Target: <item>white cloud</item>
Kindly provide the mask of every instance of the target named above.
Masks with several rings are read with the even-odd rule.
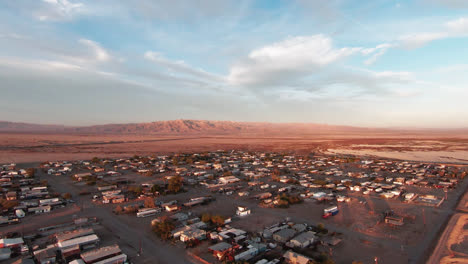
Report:
[[[67,20],[72,18],[76,15],[80,13],[84,12],[84,4],[80,2],[71,1],[67,0],[42,0],[44,4],[41,8],[37,11],[36,16],[39,20],[44,21],[56,21]]]
[[[367,65],[370,65],[376,62],[378,58],[385,54],[388,50],[389,49],[395,46],[394,44],[385,43],[379,45],[374,48],[371,48],[362,50],[362,53],[365,55],[373,55],[368,59],[363,62]]]
[[[172,73],[177,74],[189,75],[192,77],[200,78],[208,81],[220,81],[221,77],[211,73],[205,71],[201,69],[196,68],[189,65],[185,62],[181,60],[174,61],[166,58],[161,53],[152,51],[148,51],[144,54],[144,58],[157,64],[171,71]]]
[[[456,34],[457,33],[463,34],[467,34],[468,32],[468,18],[463,17],[458,19],[450,21],[449,20],[446,24],[446,26],[452,33]]]
[[[25,69],[45,71],[49,71],[54,72],[57,70],[72,71],[83,70],[83,68],[77,65],[64,62],[60,61],[50,60],[30,60],[14,58],[0,58],[0,65],[3,65],[20,69]]]
[[[468,18],[463,17],[458,19],[449,21],[444,24],[441,30],[430,32],[420,32],[412,34],[404,35],[399,38],[401,45],[405,48],[413,49],[421,47],[428,43],[433,41],[438,40],[449,38],[466,37],[468,36]]]
[[[430,32],[426,33],[417,33],[408,35],[404,35],[400,37],[401,44],[406,48],[413,49],[421,47],[430,42],[446,38],[450,35],[449,34],[445,32]]]
[[[268,45],[252,51],[246,59],[231,67],[227,80],[232,84],[237,85],[243,84],[260,85],[268,85],[277,82],[285,82],[302,77],[328,65],[358,52],[362,48],[341,48],[337,49],[333,48],[331,39],[322,35],[314,35],[289,38],[283,41]]]
[[[95,57],[95,60],[99,62],[106,62],[110,60],[111,58],[110,54],[103,48],[102,48],[100,44],[94,41],[87,39],[80,39],[79,42],[84,45],[91,49],[91,50]]]
[[[372,64],[390,48],[395,44],[385,43],[372,48],[352,47],[334,48],[332,39],[323,35],[314,35],[312,36],[304,36],[294,37],[253,50],[245,59],[232,66],[227,77],[228,82],[233,85],[256,86],[264,87],[281,86],[290,86],[305,85],[303,79],[313,78],[322,74],[333,64],[337,63],[350,56],[358,54],[371,57],[364,62],[368,65]]]

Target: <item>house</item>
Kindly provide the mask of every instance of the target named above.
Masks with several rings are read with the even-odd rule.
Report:
[[[126,201],[125,195],[121,194],[113,194],[109,195],[103,196],[103,203],[122,203]]]
[[[322,192],[318,192],[313,194],[313,198],[317,200],[323,200],[326,195],[326,193]]]
[[[57,248],[54,243],[54,245],[50,245],[47,247],[43,249],[37,250],[33,252],[34,256],[36,259],[38,263],[42,264],[55,263],[57,252]]]
[[[71,264],[85,264],[85,262],[84,261],[80,259],[75,259],[77,260],[74,260],[68,263]]]
[[[221,240],[232,240],[236,242],[246,238],[246,235],[245,237],[246,232],[242,230],[234,228],[231,228],[218,233]]]
[[[245,216],[250,215],[251,211],[251,210],[246,207],[240,206],[239,206],[236,212],[237,215],[240,216]]]
[[[75,246],[77,245],[81,247],[90,245],[94,245],[98,243],[99,241],[99,239],[97,235],[93,234],[91,235],[90,235],[79,237],[64,241],[59,241],[57,244],[57,245],[60,249],[64,249]]]
[[[285,262],[291,264],[305,264],[312,263],[313,259],[307,257],[290,250],[283,254],[284,259],[285,257]]]
[[[247,261],[252,258],[258,254],[258,249],[254,247],[251,248],[238,254],[234,256],[235,261]]]
[[[6,199],[9,201],[13,201],[17,199],[17,193],[13,191],[9,192],[7,192],[6,195]]]
[[[307,232],[302,233],[290,240],[290,243],[295,247],[304,248],[312,244],[314,241],[316,237],[315,234],[315,232],[309,231]]]
[[[45,206],[41,206],[28,208],[28,212],[31,213],[36,213],[34,214],[43,213],[47,213],[51,211],[51,206],[49,205]]]
[[[58,198],[52,198],[48,199],[43,199],[39,200],[39,205],[42,206],[50,205],[51,206],[63,204],[63,202]]]
[[[234,176],[227,176],[225,177],[221,177],[219,178],[219,182],[222,184],[228,184],[238,182],[241,180]]]
[[[306,229],[306,225],[304,224],[296,224],[291,227],[291,228],[295,230],[296,232],[301,233],[299,232],[304,232]]]
[[[184,213],[177,213],[169,217],[172,219],[176,221],[184,221],[188,219],[188,215]]]
[[[84,263],[89,264],[98,262],[116,256],[121,255],[121,251],[118,245],[110,245],[112,246],[102,247],[98,249],[86,252],[81,254],[81,259],[82,259]]]
[[[211,253],[219,260],[220,260],[227,254],[234,251],[239,246],[234,246],[225,242],[220,242],[208,248]]]
[[[183,232],[180,237],[181,242],[185,242],[196,239],[197,240],[202,240],[206,239],[206,231],[200,229],[194,228]]]
[[[77,244],[76,246],[70,247],[62,250],[61,253],[63,258],[67,261],[77,258],[81,252],[80,248]]]
[[[171,205],[167,205],[165,206],[165,210],[169,212],[171,212],[176,211],[180,208],[175,204]]]
[[[293,237],[296,233],[293,229],[287,228],[285,228],[273,234],[273,239],[278,242],[285,243]]]
[[[78,229],[71,231],[66,231],[58,233],[55,234],[55,239],[56,237],[57,242],[60,242],[72,239],[79,237],[90,235],[94,234],[94,230],[91,228],[81,228],[83,229]]]
[[[77,181],[81,181],[85,178],[90,177],[88,176],[92,176],[92,174],[88,172],[84,173],[78,173],[74,175],[74,177]]]
[[[388,199],[390,199],[394,197],[396,195],[390,192],[385,192],[381,194],[381,197]]]
[[[23,239],[21,238],[3,238],[5,239],[0,239],[0,248],[20,248],[24,243]]]

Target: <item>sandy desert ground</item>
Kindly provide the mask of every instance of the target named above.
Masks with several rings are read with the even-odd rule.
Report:
[[[446,136],[437,134],[394,134],[390,133],[382,134],[321,134],[299,137],[270,137],[250,135],[246,136],[202,136],[198,135],[176,136],[135,135],[56,134],[0,133],[0,163],[11,163],[38,162],[50,160],[66,160],[89,159],[93,157],[120,157],[138,155],[155,155],[178,152],[200,152],[221,149],[228,150],[233,149],[249,151],[269,151],[307,153],[318,151],[330,153],[343,153],[370,156],[379,156],[398,159],[468,164],[468,134],[451,134]]]

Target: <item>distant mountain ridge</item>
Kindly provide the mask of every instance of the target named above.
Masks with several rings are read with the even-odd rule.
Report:
[[[330,131],[355,131],[368,130],[370,129],[347,126],[338,126],[307,123],[273,123],[251,122],[218,121],[196,120],[172,120],[168,121],[159,121],[147,123],[111,124],[88,126],[79,127],[56,125],[46,125],[0,121],[0,132],[11,132],[30,133],[34,132],[51,133],[80,133],[103,134],[177,134],[181,135],[194,134],[217,134],[221,135],[238,134],[286,134],[291,133],[295,134],[302,133],[314,133]]]
[[[399,129],[369,128],[348,126],[305,123],[278,123],[256,122],[217,121],[199,120],[171,120],[169,121],[160,121],[145,123],[111,124],[88,126],[80,126],[46,125],[0,121],[0,132],[23,133],[58,133],[81,134],[109,134],[148,135],[216,135],[258,135],[291,136],[317,134],[332,133],[381,133],[390,132],[429,131],[418,129]],[[458,129],[449,131],[457,132],[468,131],[467,129]]]

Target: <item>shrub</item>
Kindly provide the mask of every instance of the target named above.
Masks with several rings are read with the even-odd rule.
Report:
[[[175,226],[173,222],[173,221],[166,217],[162,217],[161,220],[161,221],[155,223],[152,227],[153,232],[155,232],[161,239],[166,240],[170,238],[172,236],[171,233],[174,230]]]
[[[118,214],[122,214],[123,213],[123,209],[119,204],[114,210],[115,213]]]
[[[147,208],[155,208],[156,206],[155,202],[153,198],[148,197],[148,198],[145,199],[144,203],[144,207]]]

